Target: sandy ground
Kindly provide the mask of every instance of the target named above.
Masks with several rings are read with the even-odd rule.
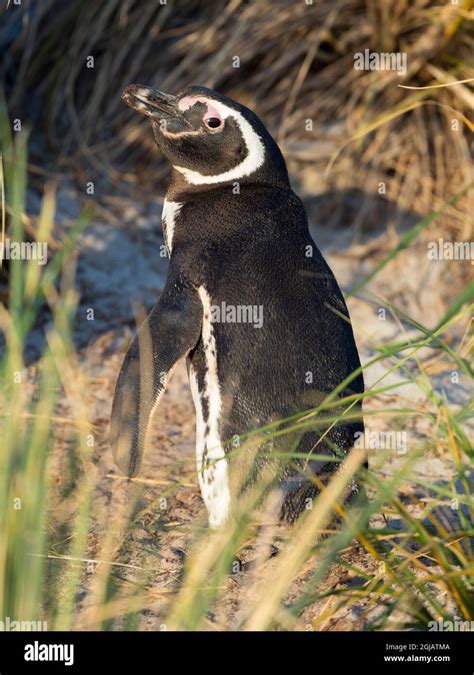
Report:
[[[146,588],[153,588],[156,601],[140,616],[139,629],[162,630],[164,612],[173,590],[179,587],[185,555],[197,525],[204,523],[205,515],[194,471],[194,412],[184,364],[178,366],[154,420],[150,447],[139,477],[132,482],[123,479],[114,464],[107,439],[111,403],[116,377],[134,329],[133,302],[150,307],[157,297],[165,279],[167,260],[156,254],[163,243],[160,222],[161,204],[159,198],[140,208],[131,200],[120,197],[107,201],[107,218],[96,217],[82,240],[77,277],[81,297],[75,336],[82,370],[89,383],[86,402],[92,423],[98,434],[93,459],[97,469],[97,485],[92,510],[92,527],[88,537],[88,558],[107,559],[106,541],[108,533],[118,562],[136,567],[119,568],[120,581],[131,591],[139,586],[146,571]],[[438,285],[444,271],[428,264],[417,248],[403,253],[370,287],[381,297],[391,300],[429,325],[440,317],[442,292]],[[354,245],[351,229],[328,232],[313,219],[312,233],[345,291],[365,274],[391,244],[390,234],[380,231]],[[236,627],[244,613],[250,590],[248,575],[259,552],[253,541],[239,553],[239,564],[223,590],[217,611],[209,614],[207,623],[210,630]],[[363,364],[374,354],[374,344],[401,338],[404,330],[389,315],[382,321],[377,304],[350,297],[348,304]],[[92,565],[83,572],[82,589],[77,598],[76,628],[89,628],[98,566]],[[323,630],[361,630],[370,619],[361,601],[339,611],[323,625]],[[74,186],[65,180],[59,191],[57,220],[65,230],[80,208]],[[419,471],[429,480],[447,480],[451,466],[445,457],[429,455],[419,464]],[[472,386],[465,380],[454,386],[444,370],[435,376],[452,402],[464,402]],[[371,574],[377,573],[377,564],[356,542],[343,554],[348,561]],[[358,575],[334,564],[320,590],[354,584]],[[313,618],[329,608],[334,600],[324,598],[306,609],[297,626],[307,630]],[[403,459],[395,456],[388,462],[380,463],[374,450],[370,458],[371,466],[383,476],[392,474]],[[119,514],[133,507],[135,498],[135,518],[130,530],[113,532]],[[423,392],[412,384],[397,393],[412,404],[427,405]],[[315,565],[310,560],[293,585],[288,600],[294,598]],[[426,424],[421,417],[410,422],[410,440],[415,442],[419,435],[426,433]],[[271,573],[278,556],[266,557],[256,573],[263,578]],[[385,366],[378,365],[365,372],[368,387],[383,374]],[[385,429],[388,420],[371,416],[366,422],[369,428]],[[391,405],[396,399],[388,396],[368,400],[370,407]],[[62,400],[60,412],[65,418],[72,415],[67,400]],[[87,321],[87,309],[94,308],[94,321]],[[38,331],[36,347],[42,342]],[[67,434],[57,442],[67,442]],[[402,376],[393,374],[391,382]],[[430,359],[428,352],[421,357]]]

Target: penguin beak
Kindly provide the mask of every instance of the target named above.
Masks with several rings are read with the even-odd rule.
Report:
[[[126,105],[140,113],[150,118],[159,119],[178,117],[180,114],[177,97],[163,93],[163,92],[144,86],[132,84],[126,87],[122,95],[122,99]]]

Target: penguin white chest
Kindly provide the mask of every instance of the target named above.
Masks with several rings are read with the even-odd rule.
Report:
[[[196,454],[198,477],[202,496],[208,512],[210,526],[214,528],[218,527],[224,523],[228,517],[230,506],[230,496],[228,472],[228,464],[219,434],[219,421],[222,407],[217,368],[217,358],[216,343],[211,318],[211,300],[205,288],[201,286],[198,290],[203,307],[202,340],[205,359],[205,369],[203,383],[199,390],[198,379],[191,364],[189,370],[190,386],[196,410]]]

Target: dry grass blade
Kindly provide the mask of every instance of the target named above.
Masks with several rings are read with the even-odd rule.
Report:
[[[353,477],[366,458],[365,450],[359,449],[353,449],[340,470],[321,494],[316,501],[313,508],[300,523],[286,548],[281,554],[275,573],[270,582],[258,594],[259,599],[253,608],[244,626],[245,630],[263,630],[268,628],[295,574],[300,568],[309,552],[316,543],[318,534],[326,525],[330,518],[336,504],[340,500]]]

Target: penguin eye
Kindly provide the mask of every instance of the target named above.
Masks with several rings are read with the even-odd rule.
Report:
[[[222,121],[220,118],[214,117],[210,117],[204,120],[206,125],[207,126],[212,129],[214,129],[218,128],[222,125]]]

